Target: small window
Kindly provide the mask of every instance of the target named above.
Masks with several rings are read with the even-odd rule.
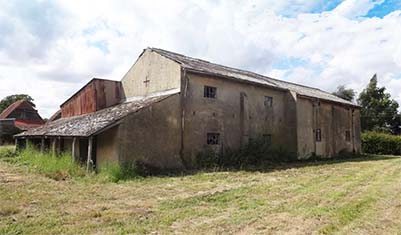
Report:
[[[204,97],[211,98],[216,98],[217,90],[217,88],[215,87],[208,86],[204,86]]]
[[[207,133],[207,144],[210,145],[218,145],[219,143],[219,133]]]
[[[264,103],[265,107],[272,107],[273,103],[273,97],[267,96],[265,96],[265,100]]]
[[[347,142],[350,142],[351,140],[351,136],[350,131],[346,131],[345,134],[345,138]]]
[[[316,142],[320,142],[321,140],[321,129],[316,129],[315,134]]]

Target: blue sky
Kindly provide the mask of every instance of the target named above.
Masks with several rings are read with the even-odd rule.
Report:
[[[366,17],[379,17],[381,18],[392,12],[396,11],[401,9],[401,1],[399,0],[386,0],[386,1],[370,10]]]
[[[261,0],[211,0],[199,1],[195,0],[145,1],[105,0],[89,1],[71,0],[67,1],[47,0],[0,0],[0,98],[17,93],[28,93],[34,98],[40,113],[45,117],[51,116],[66,99],[93,77],[120,80],[145,47],[158,47],[226,65],[253,71],[273,77],[316,87],[330,92],[343,84],[360,92],[374,74],[378,73],[379,85],[385,86],[392,97],[401,102],[401,29],[401,0]]]

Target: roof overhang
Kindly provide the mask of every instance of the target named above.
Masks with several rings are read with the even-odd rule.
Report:
[[[339,102],[331,100],[309,96],[298,94],[297,93],[297,97],[298,97],[311,100],[320,100],[329,103],[338,104],[336,105],[351,107],[359,109],[362,107],[356,104],[347,103],[343,102]]]

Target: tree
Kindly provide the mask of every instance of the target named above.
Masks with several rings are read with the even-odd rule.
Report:
[[[399,129],[400,115],[397,110],[400,105],[393,99],[391,99],[391,95],[385,92],[385,87],[377,88],[377,78],[376,73],[370,80],[368,86],[359,94],[358,102],[361,107],[361,126],[363,131],[377,131],[390,133],[395,134]]]
[[[34,99],[30,96],[25,94],[14,94],[16,95],[11,95],[4,98],[0,101],[0,113],[4,111],[5,109],[13,103],[19,100],[21,100],[23,99],[29,102],[34,107],[36,107],[34,103],[33,104]]]
[[[349,101],[353,101],[356,94],[356,92],[352,89],[348,89],[344,86],[346,85],[341,85],[337,87],[337,91],[333,92],[332,94],[339,97]]]

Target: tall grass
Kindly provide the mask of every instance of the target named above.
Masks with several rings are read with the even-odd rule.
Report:
[[[46,176],[55,180],[65,180],[69,178],[80,178],[85,177],[86,179],[105,182],[118,182],[137,178],[141,178],[141,172],[143,172],[136,162],[120,164],[116,163],[111,163],[103,165],[96,175],[92,171],[89,175],[86,171],[85,167],[74,161],[70,153],[62,153],[57,155],[47,152],[42,153],[32,146],[26,146],[28,147],[16,153],[14,149],[8,148],[6,150],[0,149],[0,157],[12,156],[15,158],[8,158],[8,162],[24,165],[33,171],[38,172]]]
[[[13,157],[16,155],[15,151],[15,147],[13,146],[0,146],[0,158],[4,158]]]
[[[34,148],[29,146],[20,152],[15,160],[17,162],[28,166],[36,171],[56,180],[64,180],[68,178],[79,177],[85,176],[86,172],[84,168],[72,160],[71,154],[67,153],[63,153],[57,156],[48,152],[42,153],[38,151]]]
[[[101,167],[99,171],[99,177],[103,177],[107,179],[109,181],[117,183],[117,182],[122,181],[133,179],[142,178],[142,177],[138,168],[137,164],[135,162],[131,163],[125,163],[121,164],[117,163],[112,163],[106,164]]]
[[[250,167],[263,167],[266,165],[271,165],[272,162],[278,163],[291,161],[296,159],[296,154],[291,152],[283,146],[274,146],[264,136],[260,136],[252,140],[251,140],[241,148],[237,150],[225,149],[225,153],[216,153],[212,148],[207,148],[196,156],[196,167],[202,169],[224,169],[229,168],[238,169]]]

